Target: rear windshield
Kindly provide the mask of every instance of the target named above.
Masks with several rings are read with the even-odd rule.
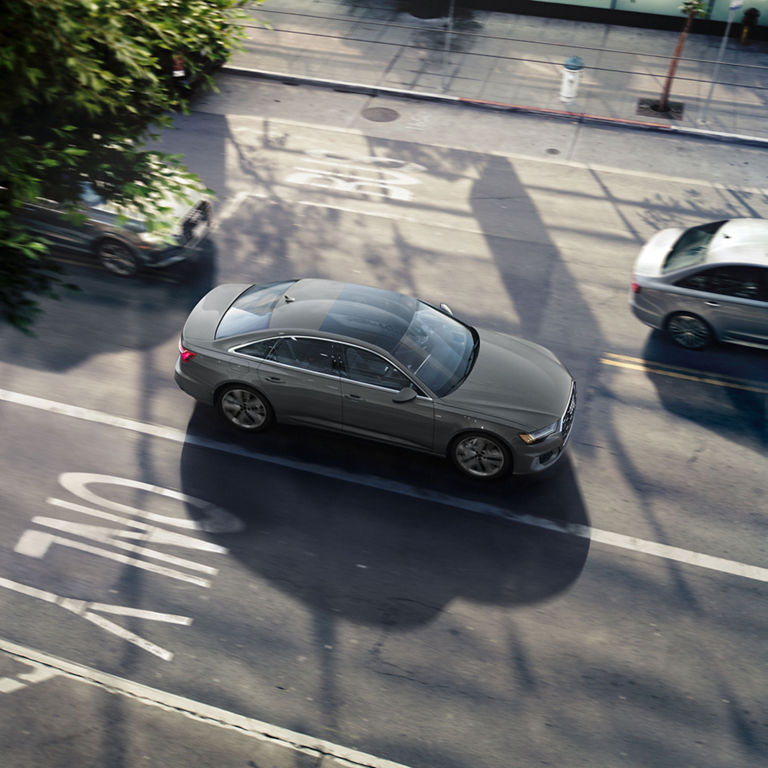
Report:
[[[253,286],[240,295],[225,313],[220,321],[215,334],[216,339],[225,338],[268,328],[273,309],[281,297],[293,285],[295,281],[257,285]]]
[[[717,221],[694,227],[687,230],[682,234],[668,254],[662,270],[664,274],[684,268],[697,265],[704,262],[709,244],[718,230],[727,221]]]

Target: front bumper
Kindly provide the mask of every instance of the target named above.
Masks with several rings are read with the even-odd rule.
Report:
[[[198,254],[198,246],[206,239],[210,232],[212,223],[212,207],[209,201],[200,201],[182,223],[179,244],[157,250],[150,250],[146,255],[146,266],[152,268],[163,268],[179,262],[195,260]]]
[[[561,457],[570,438],[575,417],[577,398],[577,389],[574,381],[571,389],[571,393],[564,413],[559,422],[559,430],[540,443],[529,445],[518,439],[519,444],[515,453],[513,464],[513,474],[533,474],[552,467]]]

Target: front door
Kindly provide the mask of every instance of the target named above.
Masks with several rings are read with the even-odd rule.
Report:
[[[407,402],[396,402],[392,399],[402,389],[412,385],[410,379],[388,360],[374,352],[350,345],[339,345],[342,357],[342,375],[340,380],[344,432],[431,451],[434,443],[434,408],[432,399],[421,393]]]

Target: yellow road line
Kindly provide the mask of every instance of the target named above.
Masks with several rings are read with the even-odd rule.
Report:
[[[603,364],[631,370],[636,370],[683,380],[694,381],[711,385],[768,395],[768,388],[748,380],[725,376],[716,378],[706,372],[646,362],[638,358],[610,353],[606,353],[599,361]]]

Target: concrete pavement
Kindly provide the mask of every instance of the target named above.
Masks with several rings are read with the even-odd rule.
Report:
[[[358,91],[478,105],[680,133],[690,133],[728,140],[768,143],[768,42],[739,43],[737,23],[723,48],[723,37],[692,33],[688,37],[671,91],[672,114],[662,115],[648,105],[659,98],[679,32],[459,9],[451,16],[429,19],[416,18],[397,0],[269,0],[263,6],[253,6],[244,49],[233,55],[225,70],[235,73]],[[566,102],[560,99],[564,62],[575,55],[584,63],[575,99]]]
[[[400,764],[165,692],[0,639],[0,710],[4,715],[0,729],[4,766],[40,765],[49,768],[104,768],[118,766],[122,768],[173,768],[192,765],[196,768],[221,768],[241,766],[252,768],[408,768]]]

